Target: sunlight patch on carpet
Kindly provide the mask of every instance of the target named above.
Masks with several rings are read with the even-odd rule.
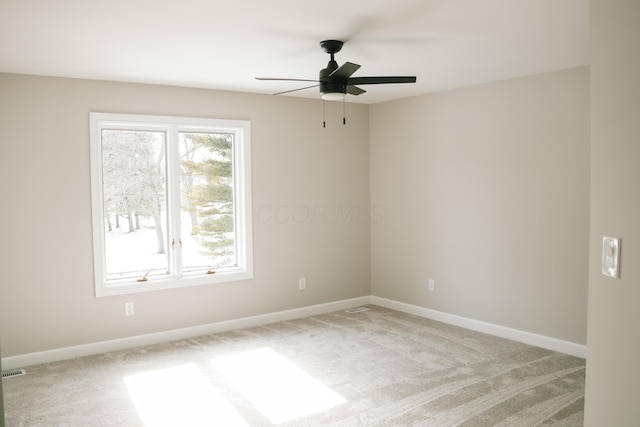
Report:
[[[141,420],[146,427],[167,426],[210,426],[214,425],[247,427],[248,425],[238,413],[228,404],[224,398],[192,363],[124,377],[124,381],[133,400]]]
[[[286,422],[301,417],[321,412],[343,403],[345,399],[270,348],[262,348],[255,350],[218,358],[212,360],[215,367],[225,378],[271,422],[276,424]]]

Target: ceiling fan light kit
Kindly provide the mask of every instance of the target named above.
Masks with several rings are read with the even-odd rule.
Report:
[[[338,92],[329,92],[327,93],[323,93],[321,96],[323,100],[328,101],[343,101],[345,97],[344,93]]]
[[[334,56],[338,52],[342,49],[344,42],[339,40],[325,40],[320,43],[321,48],[330,55],[330,60],[325,68],[320,70],[318,80],[312,80],[289,78],[278,78],[256,77],[259,80],[275,80],[316,82],[317,84],[287,91],[275,93],[277,95],[318,87],[323,100],[330,101],[344,101],[346,95],[349,94],[356,96],[366,92],[366,91],[355,85],[402,83],[416,83],[416,76],[391,76],[369,77],[351,77],[361,66],[350,62],[345,62],[342,66],[338,66]],[[343,117],[343,125],[346,121]]]

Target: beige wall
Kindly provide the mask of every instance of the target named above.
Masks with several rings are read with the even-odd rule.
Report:
[[[592,0],[590,4],[591,24],[591,216],[588,343],[585,426],[640,426],[640,409],[638,391],[640,384],[640,157],[640,56],[638,48],[640,37],[640,2],[620,0]],[[622,241],[620,280],[608,278],[600,274],[602,237],[606,235],[620,237]]]
[[[347,105],[348,125],[342,126],[342,104],[327,104],[327,128],[323,130],[321,101],[181,88],[0,74],[0,190],[1,200],[0,241],[1,279],[0,294],[0,335],[4,357],[217,322],[356,297],[369,295],[369,221],[368,106]],[[90,111],[225,118],[252,120],[254,247],[254,280],[104,298],[94,297],[92,258],[88,119]],[[136,313],[134,317],[124,317],[124,301],[134,301]],[[307,278],[307,291],[298,291],[298,276]]]
[[[426,95],[372,106],[370,114],[371,196],[374,212],[371,238],[372,294],[452,314],[580,344],[586,344],[589,211],[589,130],[588,67],[560,71]],[[436,291],[428,292],[427,286],[429,277],[435,279]]]
[[[222,321],[372,294],[478,320],[582,344],[586,342],[586,301],[589,191],[588,68],[579,68],[438,93],[370,106],[348,105],[348,126],[341,126],[341,106],[327,103],[327,129],[321,128],[322,108],[320,101],[182,88],[1,74],[0,126],[0,193],[3,197],[0,259],[5,260],[3,281],[0,290],[0,330],[4,357]],[[98,299],[93,296],[88,151],[88,111],[116,112],[251,119],[253,135],[253,199],[255,279],[243,282]],[[124,318],[124,301],[136,302],[136,316]],[[297,291],[297,277],[307,277],[308,291]],[[425,290],[428,278],[436,279],[436,292]],[[369,202],[373,222],[369,233]]]

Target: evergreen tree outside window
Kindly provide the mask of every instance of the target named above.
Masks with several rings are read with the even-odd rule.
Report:
[[[94,238],[94,262],[96,295],[100,296],[246,279],[252,278],[250,187],[250,122],[224,120],[90,113],[93,234]]]

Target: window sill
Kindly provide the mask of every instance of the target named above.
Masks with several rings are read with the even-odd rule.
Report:
[[[167,289],[186,288],[186,287],[208,285],[244,280],[248,280],[253,278],[253,272],[244,269],[239,268],[235,269],[225,269],[225,271],[218,271],[214,274],[201,274],[179,277],[181,278],[170,277],[156,278],[152,277],[143,282],[139,282],[130,280],[114,281],[96,286],[96,297],[101,297],[155,291]]]

